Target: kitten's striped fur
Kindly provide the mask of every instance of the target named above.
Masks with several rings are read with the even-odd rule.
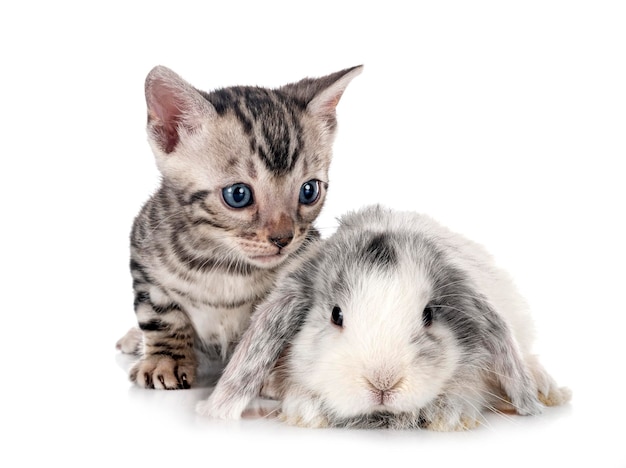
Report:
[[[308,79],[276,89],[253,87],[231,87],[207,93],[196,89],[166,67],[155,67],[146,79],[149,141],[163,177],[161,186],[142,208],[134,223],[131,236],[131,268],[139,333],[134,329],[118,342],[118,349],[142,355],[130,373],[131,380],[146,388],[188,388],[195,380],[201,359],[226,361],[239,337],[248,324],[254,305],[266,296],[286,257],[298,254],[319,236],[312,226],[322,207],[328,183],[328,172],[336,124],[335,107],[349,82],[361,71],[361,66],[348,69],[317,79]],[[230,208],[221,191],[236,184],[243,184],[251,189],[252,203],[242,208]],[[300,197],[301,187],[313,180],[320,192],[312,203],[304,203]]]

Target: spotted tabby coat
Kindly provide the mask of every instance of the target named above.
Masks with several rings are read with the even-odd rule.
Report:
[[[234,345],[248,324],[254,306],[267,294],[286,259],[301,252],[319,236],[312,226],[322,207],[328,185],[328,172],[336,126],[335,108],[348,83],[361,71],[361,67],[354,67],[317,79],[307,79],[275,89],[255,87],[231,87],[207,93],[197,90],[169,69],[159,66],[150,71],[146,81],[146,96],[148,112],[148,138],[163,178],[161,186],[142,208],[134,223],[131,236],[131,268],[135,298],[134,304],[139,330],[133,329],[117,343],[123,352],[140,353],[140,359],[130,371],[130,379],[142,387],[171,389],[186,388],[193,384],[203,361],[227,361]]]

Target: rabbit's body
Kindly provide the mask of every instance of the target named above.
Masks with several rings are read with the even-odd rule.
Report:
[[[477,426],[485,409],[513,409],[523,415],[540,413],[543,404],[559,404],[569,399],[569,391],[558,388],[531,353],[532,325],[525,303],[509,277],[495,266],[489,254],[479,245],[459,236],[427,217],[413,213],[399,213],[373,207],[343,217],[338,231],[290,267],[266,302],[259,309],[211,398],[198,406],[199,412],[218,417],[238,418],[273,370],[272,387],[281,401],[280,414],[285,421],[302,426],[425,427],[436,430],[457,430]]]

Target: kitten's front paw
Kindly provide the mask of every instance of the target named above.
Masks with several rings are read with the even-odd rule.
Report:
[[[139,386],[144,388],[165,389],[187,389],[194,383],[196,375],[196,363],[190,360],[175,360],[166,356],[150,356],[144,357],[133,366],[129,375],[130,380]]]

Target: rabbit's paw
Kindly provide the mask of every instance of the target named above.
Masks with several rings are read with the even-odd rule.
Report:
[[[307,399],[286,398],[282,403],[278,417],[282,421],[290,425],[311,428],[322,428],[330,426],[328,418],[321,413],[319,405],[314,401]]]
[[[538,390],[538,398],[541,403],[546,406],[557,406],[566,403],[571,399],[572,393],[570,389],[565,387],[558,387],[555,381],[541,365],[536,356],[530,356],[527,359],[530,370]]]
[[[449,415],[437,414],[433,419],[426,423],[425,428],[429,430],[444,432],[464,431],[476,428],[481,424],[479,419],[470,415],[461,415],[457,417],[450,417]]]
[[[538,395],[539,401],[548,407],[553,406],[558,406],[568,402],[571,399],[572,393],[570,389],[566,387],[561,387],[559,388],[553,387],[545,394],[540,391]]]
[[[481,420],[485,417],[476,408],[475,406],[459,398],[459,399],[441,397],[421,410],[421,427],[435,431],[445,432],[462,431],[476,428],[481,425]]]

